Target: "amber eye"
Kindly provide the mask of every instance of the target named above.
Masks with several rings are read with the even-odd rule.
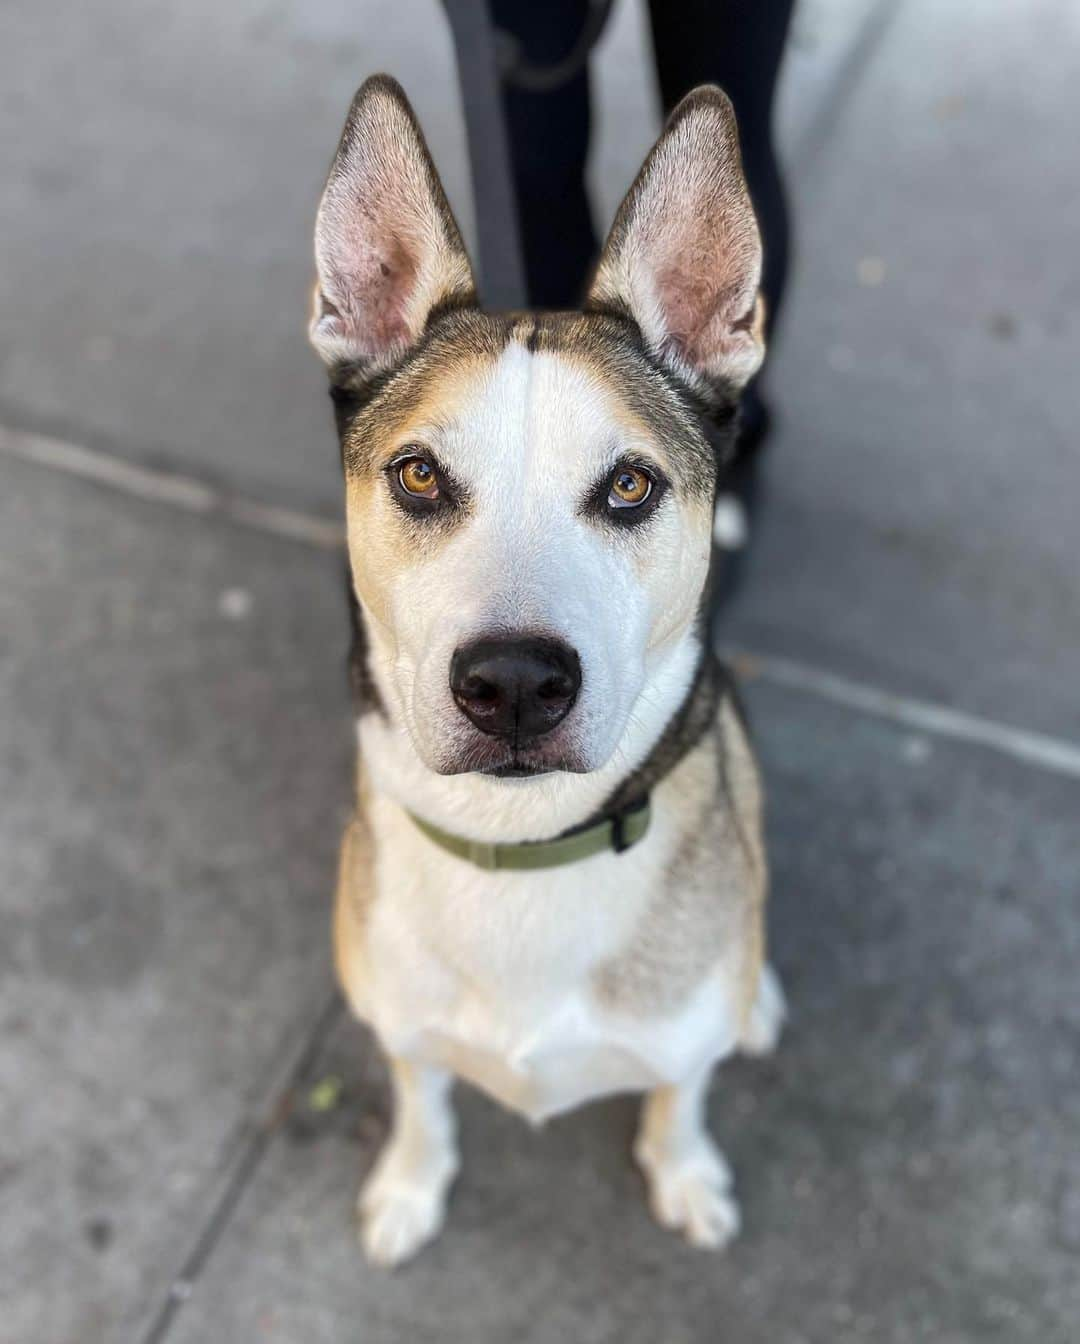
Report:
[[[409,495],[433,500],[439,497],[439,486],[437,473],[431,463],[422,458],[410,458],[399,466],[398,478],[403,489]]]
[[[651,494],[653,487],[653,479],[640,468],[624,465],[618,468],[612,477],[608,499],[608,506],[614,509],[633,508],[645,502]]]

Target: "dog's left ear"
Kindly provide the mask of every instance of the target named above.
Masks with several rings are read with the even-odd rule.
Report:
[[[473,277],[463,243],[414,114],[400,86],[387,75],[368,78],[354,98],[318,210],[314,245],[318,276],[310,334],[313,345],[331,369],[346,363],[374,373],[392,364],[419,338],[434,308],[476,302]]]
[[[586,309],[627,312],[637,323],[651,352],[703,391],[737,392],[759,368],[764,354],[764,304],[758,290],[761,267],[761,241],[742,170],[734,112],[727,96],[716,86],[700,86],[680,101],[618,212],[601,257]]]

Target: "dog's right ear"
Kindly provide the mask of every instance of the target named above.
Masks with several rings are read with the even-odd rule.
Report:
[[[742,170],[734,112],[729,100],[718,87],[706,85],[689,92],[676,108],[618,212],[601,257],[586,307],[625,313],[636,322],[652,354],[707,395],[710,390],[736,394],[757,370],[764,354],[764,303],[758,291],[762,260],[760,237]]]
[[[446,305],[461,306],[476,302],[474,280],[462,240],[414,114],[400,86],[387,75],[368,78],[354,98],[318,210],[315,234],[317,281],[310,331],[311,342],[329,367],[351,365],[376,373],[398,359],[421,335],[433,310]]]

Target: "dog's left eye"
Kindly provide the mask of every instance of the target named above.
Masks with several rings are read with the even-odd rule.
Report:
[[[398,480],[403,490],[411,497],[435,500],[439,497],[439,481],[437,472],[430,462],[420,457],[415,457],[402,462],[398,469]]]
[[[646,471],[634,466],[623,464],[616,469],[611,479],[607,503],[610,508],[620,510],[636,508],[645,502],[653,492],[654,480]]]

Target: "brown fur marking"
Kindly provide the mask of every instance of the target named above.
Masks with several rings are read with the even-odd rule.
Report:
[[[660,786],[670,796],[697,800],[692,810],[680,801],[680,839],[669,867],[667,883],[655,895],[622,955],[600,968],[593,979],[597,997],[607,1008],[637,1016],[664,1015],[680,1007],[718,963],[731,958],[737,971],[738,1001],[733,1007],[744,1023],[754,1000],[762,963],[765,874],[759,842],[748,851],[741,836],[759,834],[760,791],[746,739],[729,701],[723,701],[714,729]],[[725,767],[731,796],[731,811],[722,800]]]

